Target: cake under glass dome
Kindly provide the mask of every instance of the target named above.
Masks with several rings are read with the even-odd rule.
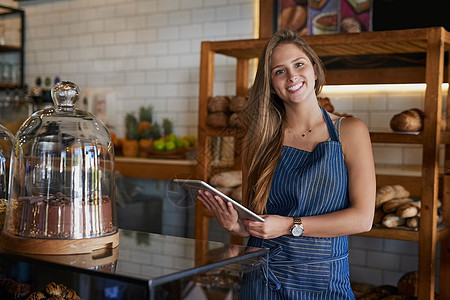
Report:
[[[118,245],[118,228],[115,201],[114,150],[110,134],[105,125],[91,113],[77,109],[75,105],[79,97],[79,89],[73,82],[63,81],[53,87],[51,92],[54,106],[34,113],[23,123],[16,135],[16,143],[12,157],[10,187],[6,219],[2,235],[2,246],[8,249],[23,252],[40,254],[61,253],[85,253],[103,247],[114,247]],[[47,242],[46,247],[35,247],[43,242]]]

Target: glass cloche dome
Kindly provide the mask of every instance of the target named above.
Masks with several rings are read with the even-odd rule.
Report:
[[[3,228],[6,212],[8,194],[9,174],[11,153],[14,145],[14,136],[7,128],[0,124],[0,230]]]
[[[34,113],[23,123],[16,135],[16,142],[12,157],[9,199],[5,224],[2,236],[2,246],[10,250],[39,254],[72,253],[86,253],[98,248],[118,246],[118,228],[115,203],[114,151],[110,134],[105,125],[91,113],[77,109],[75,105],[79,97],[79,89],[74,83],[64,80],[53,87],[51,91],[54,106]],[[49,241],[45,247],[38,246],[44,241]]]

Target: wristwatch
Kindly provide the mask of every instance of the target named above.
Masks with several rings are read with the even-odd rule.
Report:
[[[302,222],[300,217],[294,217],[294,224],[290,231],[292,236],[298,237],[302,236],[304,231],[304,226],[303,228]]]

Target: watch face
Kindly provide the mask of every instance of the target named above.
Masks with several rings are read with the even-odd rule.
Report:
[[[303,233],[303,227],[301,225],[297,224],[292,227],[291,232],[293,236],[301,236]]]

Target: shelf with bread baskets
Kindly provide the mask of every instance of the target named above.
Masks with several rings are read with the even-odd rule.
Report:
[[[419,144],[422,148],[422,163],[419,177],[400,174],[377,174],[377,186],[388,184],[401,184],[411,191],[412,197],[418,197],[422,200],[420,226],[418,231],[387,228],[374,228],[363,236],[419,242],[419,273],[418,300],[434,299],[436,260],[436,249],[440,242],[441,251],[439,274],[439,299],[450,299],[450,287],[445,283],[450,281],[450,171],[439,172],[439,147],[445,145],[445,163],[450,166],[450,131],[441,131],[440,122],[445,122],[450,129],[450,105],[447,105],[447,120],[441,121],[442,107],[442,84],[447,77],[444,59],[450,48],[450,33],[440,28],[411,29],[395,31],[309,36],[304,37],[320,57],[418,53],[427,54],[424,66],[367,68],[363,69],[326,70],[327,84],[367,84],[426,83],[424,111],[426,115],[423,131],[419,134],[401,134],[390,132],[371,132],[372,143]],[[250,60],[258,57],[267,39],[250,39],[225,41],[202,41],[201,52],[199,107],[198,153],[197,177],[207,181],[218,170],[211,165],[211,144],[215,136],[234,136],[234,129],[213,128],[207,125],[207,109],[208,99],[214,96],[214,55],[222,55],[236,59],[236,96],[247,96],[249,84]],[[213,216],[197,201],[195,234],[196,238],[208,239],[209,219]],[[437,226],[437,207],[438,197],[442,200],[443,222]],[[239,169],[239,163],[237,158],[236,163],[229,169]],[[232,237],[231,242],[241,241]]]

